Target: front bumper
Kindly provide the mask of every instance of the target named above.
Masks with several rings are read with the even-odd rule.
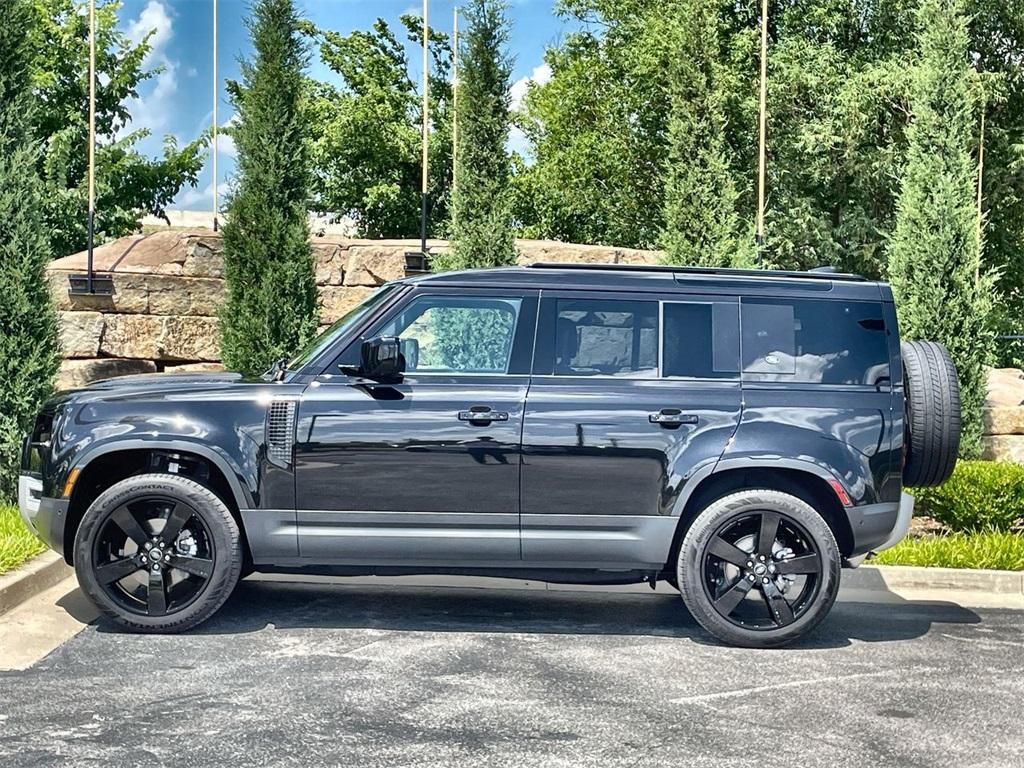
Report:
[[[19,475],[18,486],[18,501],[20,514],[26,525],[35,535],[39,536],[36,520],[38,516],[41,504],[43,488],[41,479],[28,475]]]
[[[42,495],[43,484],[35,475],[19,475],[18,490],[19,510],[26,525],[31,531],[52,549],[64,556],[64,532],[69,502],[65,499],[53,499]]]

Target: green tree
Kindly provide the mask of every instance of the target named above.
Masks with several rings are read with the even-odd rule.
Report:
[[[667,263],[687,265],[726,266],[748,262],[741,256],[740,221],[736,208],[738,196],[725,137],[726,126],[721,79],[718,1],[714,0],[694,0],[680,5],[679,18],[672,31],[677,55],[670,65],[669,84],[671,111],[668,126],[668,151],[664,199],[665,230],[661,239]]]
[[[315,334],[319,320],[312,253],[308,241],[309,155],[303,95],[308,56],[300,30],[300,21],[292,0],[257,0],[247,24],[253,42],[254,58],[241,63],[242,83],[228,83],[238,118],[232,132],[237,146],[236,187],[228,202],[226,221],[223,231],[227,301],[220,318],[223,356],[227,366],[250,374],[265,370],[275,359],[288,356]]]
[[[506,50],[509,30],[506,14],[507,6],[503,0],[470,0],[463,9],[467,30],[459,52],[460,108],[457,116],[458,136],[452,230],[453,245],[450,253],[436,258],[437,266],[447,269],[497,266],[514,263],[516,256],[508,189],[511,167],[506,148],[509,126],[511,60]]]
[[[143,156],[135,146],[149,133],[147,129],[128,130],[131,120],[128,105],[142,83],[160,74],[162,68],[144,69],[144,61],[151,48],[150,35],[135,45],[118,28],[119,0],[110,0],[97,4],[97,240],[102,241],[137,231],[142,217],[148,214],[160,216],[186,184],[195,186],[203,161],[206,136],[179,148],[173,136],[165,138],[163,157],[154,159]],[[37,21],[30,32],[36,107],[33,120],[34,131],[44,148],[36,163],[44,185],[43,220],[53,254],[58,257],[86,248],[87,232],[88,55],[88,14],[82,0],[33,0]]]
[[[666,3],[655,0],[563,0],[560,11],[581,25],[580,30],[567,35],[563,44],[548,49],[544,59],[553,72],[549,82],[531,88],[515,121],[530,142],[530,161],[519,160],[513,187],[513,211],[524,236],[577,242],[640,247],[651,247],[659,241],[664,225],[662,216],[668,113],[668,84],[665,74],[674,58]]]
[[[993,336],[990,321],[993,304],[994,277],[981,268],[980,245],[976,237],[975,166],[971,153],[976,113],[977,78],[969,62],[968,35],[963,0],[921,0],[916,27],[918,58],[911,74],[910,101],[913,117],[908,129],[907,163],[898,196],[895,228],[890,246],[889,271],[903,335],[908,339],[927,338],[944,342],[955,361],[960,381],[964,429],[961,451],[966,458],[979,455],[981,444],[981,411],[985,395],[985,365],[991,359]]]
[[[4,295],[0,305],[0,499],[14,496],[21,437],[31,428],[31,421],[44,397],[50,392],[57,365],[57,337],[56,323],[44,271],[50,255],[41,213],[42,199],[36,168],[38,145],[33,136],[32,115],[35,104],[31,80],[31,48],[32,10],[27,0],[12,0],[5,6],[4,21],[0,26],[0,291]]]
[[[319,211],[352,217],[363,237],[413,237],[420,233],[420,196],[422,103],[418,83],[411,78],[405,48],[385,20],[379,18],[369,31],[356,30],[347,36],[307,26],[307,31],[317,42],[322,61],[343,80],[340,87],[328,82],[311,81],[310,119],[312,136],[313,190],[314,205]],[[430,33],[431,72],[430,77],[430,235],[446,234],[451,176],[450,49],[448,35],[432,29]],[[403,14],[401,21],[411,42],[419,44],[422,39],[422,18]]]

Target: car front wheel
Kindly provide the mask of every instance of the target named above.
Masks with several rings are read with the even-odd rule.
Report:
[[[187,630],[207,619],[225,602],[239,579],[243,561],[238,525],[220,498],[206,487],[184,477],[167,474],[148,474],[131,477],[110,487],[90,505],[77,532],[74,547],[75,569],[82,589],[104,614],[126,629],[163,634]]]
[[[841,558],[832,531],[822,517],[804,501],[789,494],[771,490],[747,490],[718,499],[700,513],[688,531],[679,552],[677,575],[683,600],[695,619],[715,637],[734,646],[763,648],[782,646],[803,637],[821,622],[832,607],[839,589]]]

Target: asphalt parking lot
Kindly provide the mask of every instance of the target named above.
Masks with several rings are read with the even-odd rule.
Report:
[[[161,637],[121,634],[103,622],[92,625],[26,671],[0,673],[0,765],[239,766],[752,766],[1024,766],[1024,612],[1001,609],[968,609],[946,602],[860,602],[843,599],[818,633],[799,646],[779,651],[739,650],[716,645],[698,628],[675,595],[501,589],[244,582],[219,615],[190,635]]]

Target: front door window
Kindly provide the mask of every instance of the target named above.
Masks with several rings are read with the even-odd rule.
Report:
[[[408,373],[458,373],[503,374],[508,372],[521,301],[517,298],[502,298],[426,296],[415,300],[382,330],[379,335],[400,337]]]

